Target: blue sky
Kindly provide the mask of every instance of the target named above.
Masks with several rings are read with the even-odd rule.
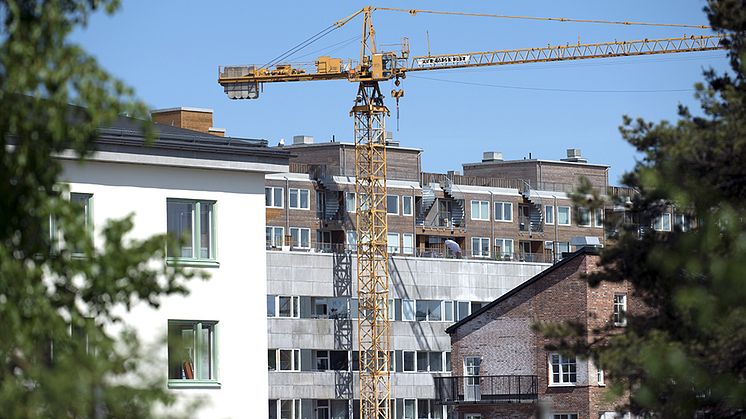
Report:
[[[483,151],[502,151],[506,159],[521,159],[529,154],[542,159],[562,159],[566,148],[580,148],[589,162],[611,164],[611,184],[634,165],[635,153],[617,132],[623,114],[655,121],[675,118],[678,103],[697,109],[692,87],[708,66],[724,72],[727,67],[726,52],[709,52],[507,66],[492,68],[423,72],[404,79],[405,96],[401,101],[400,131],[396,131],[394,101],[387,102],[393,114],[387,125],[403,146],[423,148],[423,169],[438,172],[461,169],[461,163],[479,161]],[[263,64],[310,36],[369,3],[357,1],[275,2],[166,0],[150,1],[123,1],[123,7],[115,16],[95,15],[87,28],[76,32],[72,38],[99,59],[102,65],[135,89],[138,96],[153,108],[184,106],[213,108],[215,126],[225,128],[230,136],[267,139],[273,144],[303,133],[324,142],[333,136],[346,142],[352,138],[352,120],[348,115],[357,86],[344,80],[266,85],[258,101],[230,101],[216,82],[218,65]],[[378,44],[397,44],[403,35],[409,38],[413,55],[427,54],[426,31],[433,54],[519,48],[580,42],[594,42],[705,34],[709,31],[691,29],[603,25],[406,14],[380,11],[373,15]],[[674,23],[707,24],[701,0],[552,1],[378,1],[369,4],[380,6],[517,15]],[[360,17],[299,53],[298,61],[312,62],[320,54],[352,59],[359,55]],[[381,88],[387,94],[393,86],[386,82]]]

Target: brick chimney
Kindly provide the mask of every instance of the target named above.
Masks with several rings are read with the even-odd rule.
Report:
[[[219,136],[225,136],[225,129],[217,128],[213,127],[213,109],[186,107],[179,107],[177,108],[172,108],[152,110],[151,115],[152,120],[157,123],[196,131],[207,134]]]

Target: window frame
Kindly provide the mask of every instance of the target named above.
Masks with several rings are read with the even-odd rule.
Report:
[[[290,235],[292,238],[292,244],[293,242],[292,248],[301,249],[311,249],[311,232],[310,228],[302,227],[290,227]],[[301,245],[303,244],[302,235],[304,231],[307,232],[307,245],[305,246]],[[294,230],[298,232],[298,236],[300,245],[296,244],[296,241],[293,232]]]
[[[300,297],[291,295],[276,295],[275,306],[276,309],[274,318],[291,318],[296,319],[300,318]],[[281,298],[290,298],[290,316],[284,316],[280,315],[280,302]]]
[[[414,238],[414,234],[410,233],[402,233],[401,238],[401,253],[407,255],[413,255],[414,253],[415,247]],[[405,244],[405,240],[406,238],[410,238],[409,239],[411,246],[407,247]]]
[[[491,256],[490,241],[490,237],[471,237],[471,256],[475,258],[490,258]],[[475,253],[476,246],[474,246],[475,240],[479,241],[479,253]],[[485,240],[487,243],[487,255],[483,254],[484,244]]]
[[[545,225],[554,225],[555,221],[555,216],[554,205],[544,205],[544,216],[545,214],[544,221]],[[551,222],[550,220],[551,217]]]
[[[417,373],[417,351],[413,350],[402,350],[402,372],[407,373]],[[406,354],[411,354],[412,360],[412,369],[407,369]]]
[[[585,207],[576,207],[577,215],[577,226],[585,228],[593,226],[592,214],[589,208]],[[585,219],[584,217],[583,213],[585,215]]]
[[[490,206],[489,201],[475,200],[471,200],[470,212],[471,220],[478,221],[490,221]],[[477,206],[478,217],[475,217],[475,203]],[[486,214],[484,214],[484,210],[486,207]]]
[[[401,198],[402,203],[401,208],[401,215],[404,216],[413,216],[414,212],[414,201],[412,196],[406,195],[402,195]],[[409,211],[408,214],[405,210],[406,206],[403,201],[409,201]]]
[[[276,360],[276,368],[275,372],[280,372],[284,373],[291,372],[297,372],[301,371],[301,360],[300,349],[290,348],[273,348],[276,352],[277,359]],[[291,369],[282,369],[281,362],[282,352],[287,352],[290,351],[290,365]]]
[[[177,198],[166,198],[166,217],[167,223],[166,230],[168,233],[169,203],[193,204],[191,242],[192,256],[188,257],[168,255],[168,250],[166,260],[168,264],[176,264],[188,266],[211,267],[219,267],[218,257],[217,238],[217,210],[218,206],[217,201],[213,200]],[[198,256],[201,252],[202,242],[202,205],[209,204],[211,208],[209,219],[209,227],[208,248],[209,255],[205,258]]]
[[[615,293],[613,299],[613,305],[612,318],[614,326],[619,327],[625,327],[627,324],[626,314],[627,310],[627,293]],[[621,302],[616,301],[618,297],[621,297]]]
[[[564,206],[558,205],[556,215],[557,215],[556,220],[555,220],[558,226],[571,226],[572,224],[572,216],[571,207],[569,206]],[[560,220],[560,212],[565,212],[561,210],[566,210],[567,223],[561,223]]]
[[[92,242],[94,238],[93,211],[93,193],[75,192],[70,191],[69,202],[82,206],[84,213],[85,229]],[[81,256],[85,253],[80,249],[71,249],[72,256]]]
[[[386,211],[387,215],[399,215],[399,195],[387,195],[386,198]],[[389,200],[390,198],[394,198],[396,204],[395,206],[395,210],[393,213],[391,208],[389,208]]]
[[[412,299],[402,299],[402,321],[416,321],[416,300]],[[411,316],[407,316],[408,312],[406,308],[408,305],[411,309]]]
[[[345,199],[344,204],[345,202],[345,210],[349,213],[354,213],[356,212],[357,204],[357,194],[354,192],[350,192],[346,191],[344,197]],[[352,205],[348,205],[350,204],[350,201]]]
[[[604,209],[602,208],[596,208],[593,212],[594,219],[593,226],[597,228],[603,228],[604,226]]]
[[[495,250],[498,246],[498,241],[502,242],[500,248],[500,253],[499,257],[503,258],[508,255],[512,259],[514,253],[514,239],[510,238],[495,238]],[[504,245],[509,242],[510,244],[510,252],[506,252],[504,249],[505,247]]]
[[[169,347],[167,363],[169,371],[171,367],[170,351],[171,339],[171,327],[188,326],[192,326],[194,343],[192,356],[194,379],[178,378],[171,378],[169,373],[167,384],[168,388],[220,388],[221,384],[219,380],[219,354],[218,345],[219,341],[218,324],[218,320],[201,320],[167,319],[167,349]],[[201,361],[203,350],[208,350],[209,354],[209,368],[212,373],[210,378],[196,379],[198,371],[204,368]],[[203,348],[205,343],[200,341],[197,330],[201,329],[203,325],[211,326],[211,330],[207,349]]]
[[[400,234],[395,232],[388,232],[387,235],[387,252],[390,254],[396,254],[401,253],[400,238]],[[392,247],[390,239],[394,237],[396,238],[396,245]]]
[[[288,197],[288,205],[289,209],[310,210],[310,190],[302,188],[289,188]],[[302,198],[303,192],[305,192],[306,198],[306,205],[304,208],[302,205]],[[292,206],[293,193],[297,194],[296,201],[296,206]]]
[[[652,223],[652,227],[655,231],[664,232],[668,232],[672,231],[672,216],[671,212],[664,212],[654,219]],[[668,218],[668,229],[664,228],[663,218]]]
[[[285,231],[284,227],[280,226],[274,226],[267,225],[265,228],[265,244],[267,248],[274,249],[280,249],[285,246]],[[276,236],[276,230],[279,230],[281,232],[280,237],[282,238],[282,242],[278,245],[275,241]],[[271,241],[266,243],[266,232],[271,229],[270,237]]]
[[[265,186],[265,208],[277,208],[281,209],[284,208],[284,187]],[[275,190],[279,190],[282,192],[280,193],[279,206],[275,200]],[[271,204],[267,206],[267,197],[271,195]],[[266,193],[270,192],[269,195]]]
[[[548,382],[549,387],[571,387],[577,385],[578,378],[577,357],[566,357],[557,352],[550,352],[548,355],[548,372],[549,378]],[[558,368],[558,372],[555,373],[554,367],[556,364]],[[555,374],[557,374],[559,379],[555,380]],[[570,380],[574,374],[575,380]],[[554,362],[556,356],[558,363]],[[565,379],[565,375],[568,375],[567,379]]]
[[[513,202],[505,201],[495,201],[493,207],[494,220],[498,222],[507,222],[505,223],[513,222],[514,217],[513,216]],[[510,207],[509,213],[510,217],[509,219],[504,218],[506,206]],[[496,217],[499,212],[501,219]],[[499,204],[500,210],[498,213],[497,208]]]

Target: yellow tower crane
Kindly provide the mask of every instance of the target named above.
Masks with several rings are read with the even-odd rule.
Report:
[[[410,56],[407,39],[403,37],[401,52],[379,51],[376,47],[372,13],[377,10],[409,13],[415,15],[420,13],[569,22],[710,29],[706,26],[675,24],[518,16],[375,7],[370,6],[361,9],[349,16],[336,22],[264,66],[227,66],[219,68],[218,81],[230,99],[257,99],[264,83],[328,80],[345,80],[359,84],[351,114],[354,118],[354,139],[356,148],[356,197],[358,308],[358,340],[360,387],[360,413],[362,419],[388,419],[390,415],[390,339],[388,309],[389,302],[387,241],[385,120],[389,113],[379,86],[379,82],[395,79],[395,87],[390,94],[398,103],[404,92],[397,88],[409,72],[544,62],[704,51],[721,49],[722,36],[691,36],[596,43],[581,43],[544,47],[434,55]],[[345,60],[322,55],[313,64],[293,65],[282,62],[290,55],[347,23],[359,15],[363,15],[362,38],[359,60]]]

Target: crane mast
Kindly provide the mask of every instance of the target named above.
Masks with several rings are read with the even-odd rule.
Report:
[[[388,231],[386,203],[386,118],[390,115],[378,82],[395,79],[396,86],[410,72],[599,58],[677,53],[722,49],[721,36],[691,36],[584,44],[580,43],[546,47],[418,56],[409,57],[408,43],[404,37],[401,53],[377,51],[371,13],[378,8],[368,6],[335,23],[338,28],[359,15],[363,14],[362,43],[358,62],[325,56],[319,57],[313,65],[301,66],[279,63],[273,66],[234,66],[220,67],[218,81],[230,99],[257,99],[263,83],[328,80],[345,80],[358,83],[357,95],[350,113],[354,120],[357,253],[358,304],[358,337],[360,400],[361,419],[388,419],[391,413],[390,368],[389,275],[387,236]],[[557,18],[540,18],[490,15],[496,17],[598,23],[630,24],[706,28],[702,26],[578,20]],[[406,12],[411,14],[426,13],[484,16],[474,14],[379,8],[383,10]],[[400,89],[390,92],[398,103],[404,92]]]

